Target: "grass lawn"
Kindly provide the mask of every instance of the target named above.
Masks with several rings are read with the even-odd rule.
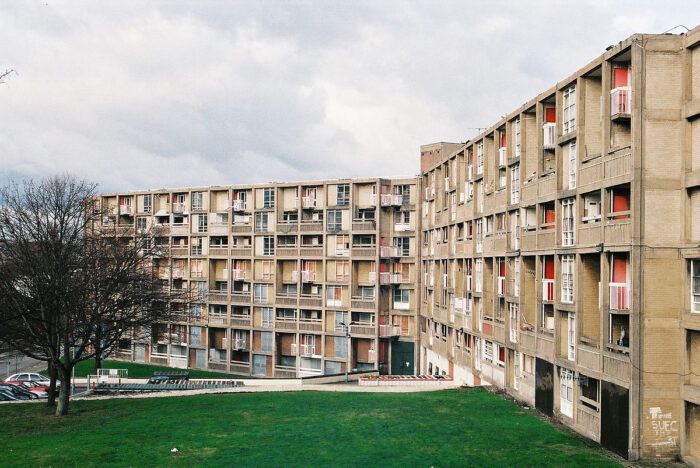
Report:
[[[188,371],[191,378],[251,378],[232,374],[174,368],[162,366],[156,366],[148,364],[143,364],[128,362],[118,361],[102,360],[102,368],[121,369],[128,369],[128,378],[147,378],[151,377],[154,371]],[[94,373],[94,360],[90,360],[82,361],[76,365],[75,372],[75,377],[85,377]],[[46,370],[41,373],[47,375]]]
[[[0,419],[3,423],[3,456],[0,463],[29,466],[379,466],[423,467],[468,466],[565,466],[570,467],[621,466],[591,441],[564,432],[504,399],[480,389],[401,394],[310,392],[203,395],[167,398],[78,401],[72,403],[71,414],[63,419],[56,418],[42,404],[0,404]],[[176,446],[179,453],[169,453]]]

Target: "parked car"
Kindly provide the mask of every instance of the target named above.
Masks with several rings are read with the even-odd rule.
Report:
[[[50,384],[50,379],[42,374],[36,373],[18,373],[10,376],[3,381],[8,383],[9,381],[18,382],[27,382],[31,381],[34,382],[39,383],[48,387]],[[60,381],[56,381],[56,387],[59,388],[60,386]]]
[[[0,390],[10,393],[14,397],[19,400],[28,400],[40,398],[36,394],[32,392],[26,387],[21,384],[2,383],[0,386]]]
[[[3,389],[0,389],[0,401],[14,401],[18,399],[11,393],[10,392]]]
[[[49,386],[40,383],[29,381],[22,384],[25,387],[40,398],[47,398],[48,396]]]

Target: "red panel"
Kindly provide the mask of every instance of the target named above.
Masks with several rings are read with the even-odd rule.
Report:
[[[501,135],[501,147],[505,147],[506,145],[506,135],[507,134],[503,133]]]
[[[499,346],[499,360],[502,362],[506,361],[505,360],[505,348]]]
[[[379,317],[379,321],[380,325],[385,325],[386,323],[386,316],[384,315],[380,315]]]
[[[385,237],[381,237],[380,240],[380,246],[386,246],[386,239]]]
[[[613,194],[613,212],[618,212],[625,211],[629,210],[629,203],[628,196],[625,194],[617,195],[619,194]],[[620,216],[616,216],[612,219],[623,219],[628,217],[625,214]]]
[[[454,363],[450,361],[449,364],[449,369],[448,373],[450,377],[453,377],[454,375]]]
[[[545,273],[545,279],[554,279],[554,263],[553,259],[546,258],[548,259],[545,259],[544,267]]]
[[[469,163],[472,164],[473,164],[473,155],[474,157],[473,151],[470,151],[469,154]]]
[[[555,213],[554,209],[545,209],[545,223],[554,223],[555,221]]]
[[[548,123],[552,123],[556,122],[556,112],[555,108],[546,108],[546,122]]]
[[[484,335],[491,336],[493,335],[493,328],[491,324],[487,323],[483,323],[482,327],[483,333]]]
[[[505,262],[500,262],[499,275],[500,276],[505,277]]]
[[[379,346],[379,361],[381,362],[385,362],[386,360],[386,344],[384,341],[380,341]]]
[[[380,263],[380,272],[386,272],[387,270],[386,266],[387,267],[386,263]]]
[[[612,282],[617,283],[626,283],[627,279],[626,272],[627,262],[625,258],[613,258],[613,275]]]
[[[619,68],[614,70],[614,83],[613,88],[628,86],[629,82],[628,78],[628,74],[629,70],[626,68]]]
[[[388,187],[384,185],[382,185],[381,188],[381,192],[382,194],[386,194],[387,193],[387,189]]]

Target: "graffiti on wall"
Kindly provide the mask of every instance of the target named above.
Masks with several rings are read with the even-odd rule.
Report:
[[[660,448],[663,447],[668,448],[673,447],[677,447],[679,443],[679,426],[678,421],[673,418],[672,412],[664,413],[660,407],[650,407],[649,410],[651,427],[658,441],[649,445]]]

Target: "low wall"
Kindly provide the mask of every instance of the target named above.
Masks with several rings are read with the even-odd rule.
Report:
[[[345,373],[337,374],[305,377],[301,379],[301,385],[313,385],[345,382]],[[348,382],[356,382],[363,377],[379,376],[379,372],[375,370],[373,371],[357,371],[348,373]]]

